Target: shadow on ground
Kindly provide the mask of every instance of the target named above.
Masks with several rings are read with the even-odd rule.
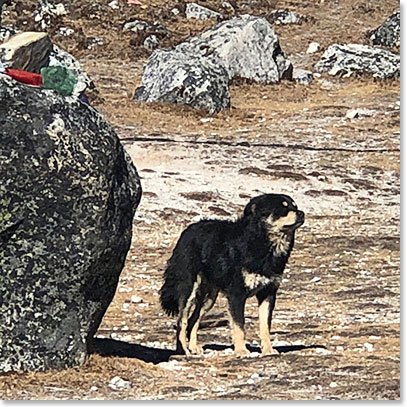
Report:
[[[182,358],[182,355],[177,355],[174,350],[155,348],[145,346],[137,344],[132,344],[125,342],[112,339],[100,338],[95,338],[89,348],[89,353],[95,353],[104,356],[112,356],[134,358],[139,359],[146,362],[155,364],[169,361],[171,357],[176,356]],[[280,353],[284,353],[303,350],[305,349],[320,348],[326,349],[326,347],[322,345],[288,345],[286,346],[279,346],[273,347]],[[228,349],[233,349],[233,345],[213,344],[204,345],[204,350],[209,349],[209,350],[222,351]],[[262,352],[259,347],[248,345],[247,347],[250,352]]]

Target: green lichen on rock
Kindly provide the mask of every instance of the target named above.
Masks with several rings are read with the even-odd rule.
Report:
[[[97,111],[73,98],[65,98],[52,91],[34,88],[16,83],[4,75],[0,75],[0,180],[0,371],[39,370],[76,366],[84,362],[89,342],[96,331],[106,310],[114,295],[132,236],[132,220],[141,196],[141,188],[137,171],[127,156],[113,129]]]

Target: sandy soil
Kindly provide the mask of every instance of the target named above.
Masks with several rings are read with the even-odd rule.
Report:
[[[399,81],[375,82],[368,78],[338,79],[323,75],[308,86],[286,83],[269,86],[235,82],[232,87],[232,109],[215,117],[180,106],[135,104],[130,98],[139,81],[148,53],[116,30],[105,47],[85,49],[77,38],[63,41],[80,59],[100,91],[95,104],[113,124],[140,173],[144,193],[134,221],[134,237],[116,294],[99,330],[92,354],[82,367],[61,372],[11,374],[0,377],[0,396],[5,399],[400,399],[400,228],[400,142]],[[258,194],[272,191],[290,194],[306,214],[306,222],[297,234],[296,244],[279,291],[272,327],[273,346],[279,351],[278,355],[259,357],[256,301],[249,300],[246,311],[248,344],[252,352],[249,358],[235,359],[231,353],[231,341],[223,297],[203,321],[199,336],[206,349],[203,357],[174,357],[174,319],[165,316],[159,306],[158,295],[166,262],[182,230],[190,223],[204,217],[233,218],[239,215],[250,198]],[[365,33],[382,22],[398,5],[394,2],[346,1],[300,2],[284,1],[250,2],[247,11],[267,15],[274,7],[294,9],[313,18],[299,26],[277,26],[282,48],[299,65],[311,69],[325,47],[334,42],[366,42]],[[157,18],[175,32],[169,43],[175,43],[208,24],[193,24],[182,17],[169,17],[168,11],[177,3],[157,1],[133,14]],[[84,13],[74,23],[102,38],[108,38],[108,31],[132,17],[108,11],[110,25],[87,24]],[[346,113],[354,108],[368,108],[371,116],[348,119]],[[311,57],[304,52],[311,41],[321,42],[322,51]],[[108,384],[116,375],[127,381],[128,389]],[[205,2],[220,11],[220,2]],[[108,2],[100,3],[100,17]],[[81,1],[78,10],[85,10],[86,1]]]

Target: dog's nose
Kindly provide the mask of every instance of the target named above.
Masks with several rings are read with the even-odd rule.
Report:
[[[300,220],[304,220],[304,212],[299,210],[297,212],[297,216]]]

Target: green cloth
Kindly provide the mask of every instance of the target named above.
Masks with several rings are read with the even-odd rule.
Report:
[[[52,89],[56,91],[65,96],[70,96],[73,92],[77,82],[77,78],[72,71],[62,66],[50,66],[48,67],[43,67],[41,70],[43,88]]]

